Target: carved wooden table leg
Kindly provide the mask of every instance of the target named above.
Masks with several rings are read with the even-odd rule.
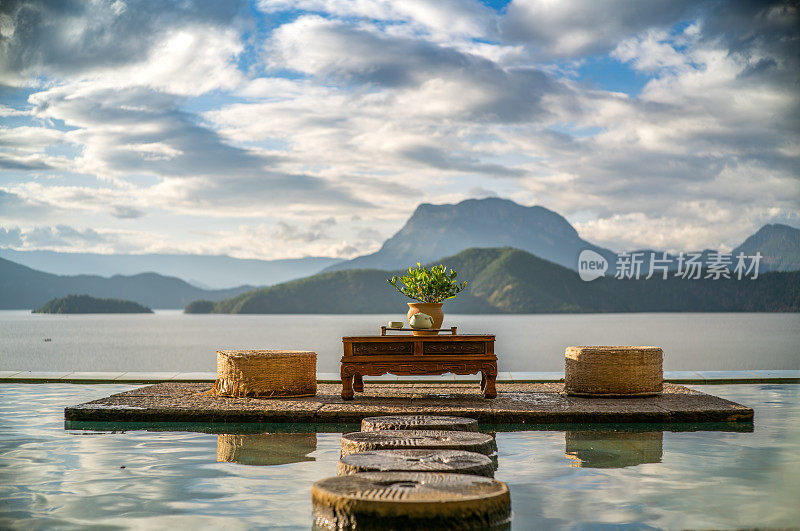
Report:
[[[482,392],[485,390],[486,384],[486,378],[483,372],[481,372],[481,386],[480,388]]]
[[[485,379],[485,386],[483,389],[485,399],[491,399],[496,398],[497,394],[495,385],[496,381],[496,368],[495,370],[485,371],[487,372],[482,371],[482,379],[486,378]]]
[[[343,400],[353,400],[354,396],[353,383],[353,375],[346,371],[344,366],[343,365],[341,371],[342,391],[341,395]]]
[[[363,379],[361,374],[355,374],[354,377],[353,383],[353,387],[354,391],[359,392],[363,392],[364,388]]]

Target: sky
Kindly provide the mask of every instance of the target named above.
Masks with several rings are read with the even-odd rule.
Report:
[[[419,203],[453,203],[470,198],[501,196],[525,205],[540,205],[564,215],[586,240],[614,249],[730,250],[767,222],[800,226],[800,8],[797,1],[518,0],[309,0],[205,1],[3,0],[0,4],[0,247],[107,253],[196,253],[267,259],[324,256],[347,258],[374,251],[403,225]]]

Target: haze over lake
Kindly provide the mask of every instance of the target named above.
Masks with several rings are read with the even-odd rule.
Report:
[[[0,311],[0,370],[61,371],[215,371],[217,349],[243,348],[306,349],[318,352],[318,372],[338,372],[342,352],[341,335],[373,335],[385,321],[401,319],[402,315],[186,315],[177,310],[163,310],[141,315],[45,315],[16,311]],[[563,354],[565,346],[609,344],[661,346],[664,350],[664,370],[800,369],[800,313],[639,313],[624,314],[446,315],[444,326],[458,326],[460,333],[493,333],[497,335],[496,349],[500,371],[563,371]]]

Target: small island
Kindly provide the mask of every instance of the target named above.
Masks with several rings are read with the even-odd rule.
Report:
[[[151,309],[141,305],[133,301],[116,299],[104,299],[92,297],[88,295],[71,295],[61,298],[56,298],[48,302],[40,308],[31,313],[74,314],[105,313],[154,313]]]
[[[207,314],[212,313],[215,307],[215,303],[211,301],[205,300],[197,300],[188,304],[184,309],[184,313],[189,314]]]

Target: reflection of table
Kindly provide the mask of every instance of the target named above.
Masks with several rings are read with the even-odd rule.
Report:
[[[364,336],[342,337],[344,354],[341,360],[342,399],[352,401],[355,391],[363,391],[363,376],[378,376],[384,374],[407,375],[438,375],[450,372],[456,374],[481,374],[481,388],[485,398],[496,398],[497,358],[494,353],[495,335],[397,336]]]

